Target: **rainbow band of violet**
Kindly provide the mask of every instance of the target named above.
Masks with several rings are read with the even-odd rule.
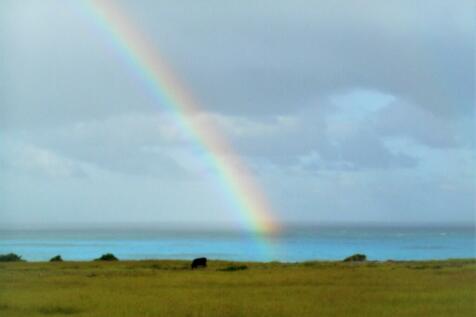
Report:
[[[152,95],[161,109],[170,113],[181,130],[195,145],[205,153],[205,163],[214,171],[224,193],[230,201],[230,205],[234,208],[241,218],[245,228],[263,236],[277,231],[279,227],[273,216],[271,205],[263,191],[258,185],[249,170],[220,131],[209,123],[205,124],[196,119],[202,112],[197,103],[190,95],[161,56],[157,48],[151,45],[143,33],[139,31],[129,17],[124,14],[119,7],[117,1],[101,0],[84,0],[83,3],[88,15],[92,15],[96,24],[110,39],[115,49],[136,73]]]

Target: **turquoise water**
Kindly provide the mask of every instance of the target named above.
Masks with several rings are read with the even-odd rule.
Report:
[[[213,259],[264,261],[275,260],[289,262],[311,260],[338,260],[355,253],[365,253],[370,260],[385,260],[389,259],[402,260],[462,258],[476,258],[476,241],[475,228],[471,226],[447,227],[392,227],[370,226],[339,226],[306,227],[302,226],[289,227],[266,241],[249,233],[214,230],[200,230],[156,228],[109,229],[26,230],[0,229],[0,254],[14,252],[31,261],[42,261],[50,259],[54,255],[61,254],[65,260],[90,260],[110,251],[121,259],[190,259],[201,256]]]

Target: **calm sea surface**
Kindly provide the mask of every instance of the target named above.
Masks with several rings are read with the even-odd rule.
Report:
[[[229,232],[217,230],[155,229],[148,228],[114,229],[28,230],[0,229],[0,254],[14,252],[31,261],[44,261],[60,253],[65,260],[89,260],[97,257],[104,253],[111,252],[121,259],[190,259],[201,256],[216,259],[266,261],[276,260],[289,262],[311,260],[338,260],[355,253],[365,253],[370,260],[385,260],[389,259],[402,260],[462,258],[476,258],[476,236],[474,227],[409,227],[341,226],[305,227],[296,226],[287,228],[280,233],[268,239],[248,233]]]

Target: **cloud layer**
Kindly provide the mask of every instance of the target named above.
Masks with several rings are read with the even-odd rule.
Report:
[[[218,126],[254,172],[276,209],[276,217],[285,221],[384,221],[407,222],[444,221],[474,221],[476,174],[474,86],[474,4],[470,1],[434,1],[431,6],[424,2],[338,1],[330,2],[290,1],[224,3],[220,1],[170,3],[159,1],[121,1],[120,5],[144,32],[151,44],[158,47],[203,107],[193,120]],[[38,222],[177,221],[184,220],[237,221],[201,153],[148,93],[137,74],[126,65],[105,36],[99,32],[87,10],[69,2],[28,0],[18,4],[15,0],[0,3],[0,131],[3,141],[0,150],[0,171],[5,176],[0,182],[5,198],[1,216],[8,222]]]

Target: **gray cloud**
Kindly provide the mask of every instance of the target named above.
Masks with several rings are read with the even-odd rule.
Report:
[[[202,105],[202,111],[195,119],[204,124],[215,124],[253,169],[284,219],[316,219],[320,216],[337,219],[413,219],[423,221],[433,214],[440,220],[453,218],[448,212],[453,206],[458,219],[470,219],[473,212],[475,156],[474,59],[475,11],[473,1],[364,1],[245,1],[231,3],[220,1],[125,1],[118,1],[130,18],[135,20],[151,45],[157,47]],[[47,0],[5,1],[0,3],[0,132],[5,145],[0,152],[0,170],[8,176],[0,182],[8,198],[1,214],[12,219],[28,218],[30,208],[40,220],[42,211],[47,209],[50,219],[71,217],[84,213],[83,220],[113,217],[128,219],[128,210],[138,210],[140,219],[205,218],[229,219],[221,212],[228,206],[217,201],[217,193],[209,188],[209,171],[201,155],[147,90],[139,74],[128,65],[114,48],[109,37],[98,30],[93,17],[75,2]],[[93,213],[98,209],[105,210],[103,216]],[[178,211],[173,216],[162,210]],[[22,195],[31,196],[30,203]]]
[[[358,88],[375,90],[397,96],[429,110],[446,116],[472,111],[474,107],[474,77],[472,68],[474,53],[474,9],[471,1],[434,1],[430,6],[424,2],[404,1],[385,3],[379,1],[322,3],[311,1],[233,4],[211,1],[205,4],[188,1],[172,4],[168,2],[124,1],[125,9],[141,26],[153,44],[160,48],[190,88],[203,102],[204,107],[213,112],[249,115],[289,113],[313,100],[317,95],[323,97]],[[29,119],[28,124],[110,114],[125,111],[147,111],[154,108],[137,79],[111,48],[107,38],[94,27],[93,20],[74,5],[51,1],[46,5],[35,0],[17,4],[7,0],[3,21],[4,30],[0,35],[0,44],[4,47],[2,60],[3,88],[3,125]],[[112,92],[125,90],[129,92],[120,96]],[[86,103],[89,110],[83,111]]]
[[[432,2],[431,6],[423,2],[402,1],[389,3],[380,1],[319,3],[308,1],[289,2],[279,1],[269,5],[252,3],[236,6],[225,4],[195,8],[198,13],[192,17],[175,13],[173,23],[180,24],[181,36],[176,36],[162,23],[171,10],[158,6],[164,13],[163,19],[147,20],[148,16],[155,14],[150,12],[139,15],[145,25],[159,33],[168,57],[180,68],[181,72],[204,100],[206,105],[215,111],[252,114],[272,112],[288,113],[318,95],[325,96],[354,88],[367,88],[398,96],[432,111],[446,115],[470,112],[473,107],[474,78],[472,68],[474,52],[473,24],[474,9],[471,1],[450,2],[446,1]],[[187,49],[187,45],[193,46],[193,50]]]
[[[193,174],[186,170],[192,168],[186,163],[180,161],[185,159],[176,148],[184,147],[186,143],[181,133],[173,123],[166,120],[161,116],[148,116],[141,114],[133,113],[104,119],[80,122],[47,129],[43,128],[11,135],[10,139],[18,139],[25,144],[30,144],[59,153],[70,160],[92,165],[104,169],[127,174],[166,178],[185,179]],[[15,161],[17,157],[10,157],[10,161]]]

